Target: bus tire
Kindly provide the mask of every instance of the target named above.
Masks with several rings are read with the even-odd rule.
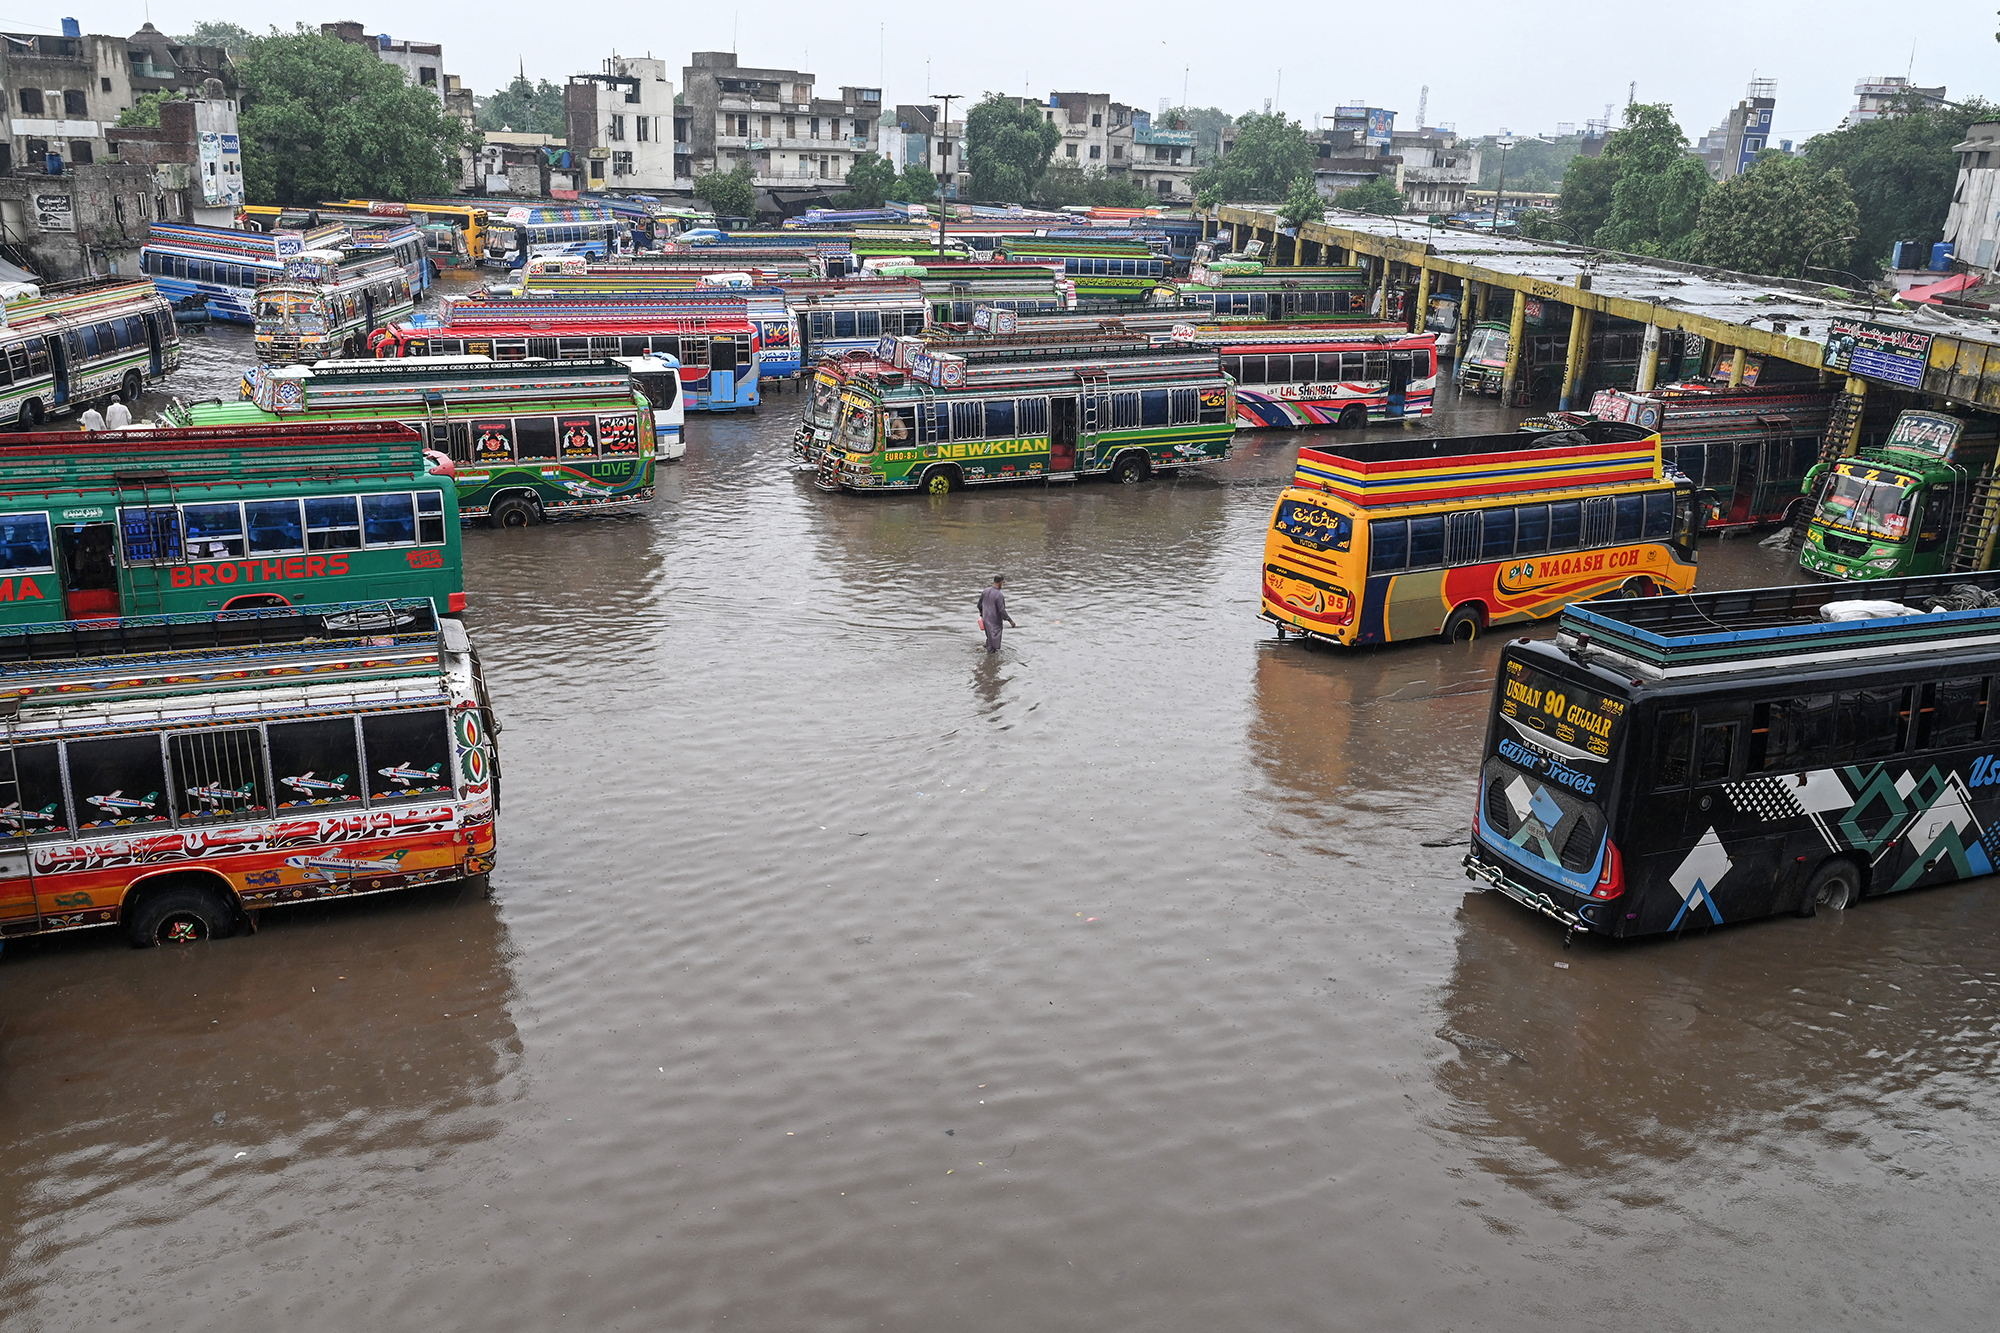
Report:
[[[1622,598],[1641,598],[1659,596],[1658,586],[1650,576],[1637,576],[1626,581],[1619,590],[1618,596]]]
[[[498,529],[532,527],[540,521],[539,511],[532,501],[520,495],[510,495],[497,500],[490,508],[488,518],[489,525]]]
[[[1796,911],[1799,918],[1814,917],[1820,910],[1837,911],[1846,909],[1861,897],[1861,871],[1854,862],[1844,857],[1835,857],[1821,864],[1808,882]]]
[[[1336,428],[1343,430],[1359,430],[1366,428],[1368,417],[1366,408],[1359,405],[1352,405],[1342,410],[1337,419]]]
[[[42,424],[45,417],[44,406],[38,398],[30,398],[21,403],[16,424],[25,429],[32,429]]]
[[[142,376],[136,370],[126,372],[121,382],[118,398],[129,406],[136,403],[143,389]]]
[[[127,938],[135,949],[224,938],[234,933],[240,912],[231,897],[205,877],[174,876],[148,882],[132,892],[122,916]]]
[[[1147,479],[1151,469],[1147,456],[1143,452],[1131,451],[1119,456],[1114,463],[1111,473],[1112,479],[1121,484],[1136,484]]]
[[[1480,607],[1474,603],[1467,603],[1453,610],[1444,623],[1439,636],[1446,643],[1469,643],[1474,641],[1485,628],[1485,617]]]
[[[961,487],[962,483],[959,473],[954,467],[933,467],[923,475],[922,488],[926,493],[934,495],[944,495]]]

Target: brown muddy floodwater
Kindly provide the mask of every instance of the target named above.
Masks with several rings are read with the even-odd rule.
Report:
[[[1263,524],[1301,436],[1251,435],[1228,465],[1181,481],[871,499],[821,496],[785,468],[796,397],[775,396],[758,416],[699,419],[646,514],[466,536],[473,623],[505,724],[501,859],[492,900],[458,888],[271,915],[258,936],[138,953],[107,934],[11,943],[0,961],[1,1323],[13,1329],[996,1330],[1952,1329],[1991,1326],[2000,1142],[1991,1082],[2000,1039],[1999,897],[1990,881],[1628,947],[1577,941],[1461,876],[1463,837],[1498,642],[1343,654],[1276,642],[1254,618]],[[1703,552],[1706,586],[1787,581],[1784,559],[1740,541]],[[972,599],[998,570],[1020,626],[996,661],[981,653]],[[1500,422],[1490,403],[1437,424],[1464,432]],[[189,375],[224,374],[226,331]]]

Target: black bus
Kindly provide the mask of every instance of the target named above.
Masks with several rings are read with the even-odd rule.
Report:
[[[2000,855],[2000,730],[1988,717],[2000,656],[2000,571],[1883,580],[1866,585],[1873,615],[1852,620],[1853,586],[1815,585],[1576,604],[1563,611],[1554,641],[1514,640],[1503,652],[1486,742],[1467,873],[1570,928],[1626,938],[1771,915],[1846,908],[1862,898],[1991,874]]]

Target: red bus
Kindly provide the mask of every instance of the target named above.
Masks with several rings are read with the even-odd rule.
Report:
[[[655,312],[606,310],[589,314],[524,314],[518,309],[526,301],[490,305],[462,301],[453,307],[448,325],[395,322],[374,331],[369,345],[376,358],[452,355],[484,355],[503,362],[532,359],[585,360],[653,355],[672,359],[678,364],[686,411],[727,411],[760,405],[757,328],[746,316],[668,315]]]

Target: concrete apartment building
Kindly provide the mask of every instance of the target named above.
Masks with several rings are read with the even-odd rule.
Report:
[[[1854,86],[1856,102],[1843,122],[1843,127],[1872,120],[1892,117],[1902,113],[1907,99],[1917,98],[1925,108],[1934,109],[1944,104],[1947,90],[1945,86],[1930,88],[1914,86],[1908,78],[1884,76],[1860,79]]]
[[[1133,108],[1112,101],[1108,94],[1079,92],[1052,92],[1046,105],[1040,108],[1046,119],[1058,126],[1063,136],[1052,157],[1051,164],[1073,165],[1087,171],[1102,171],[1110,175],[1124,176],[1131,168],[1134,143]]]
[[[901,104],[894,109],[894,130],[884,130],[885,153],[899,171],[910,165],[924,166],[939,179],[944,197],[951,200],[969,189],[969,176],[965,170],[963,154],[963,120],[952,121],[940,126],[941,105]],[[901,152],[889,136],[901,133]]]
[[[59,158],[64,167],[91,165],[110,151],[105,131],[134,100],[126,39],[112,35],[82,35],[74,19],[64,19],[62,36],[6,32],[0,58],[0,88],[5,90],[10,112],[9,135],[0,148],[0,174],[19,168],[38,172],[50,158]]]
[[[1466,206],[1468,192],[1478,183],[1482,156],[1477,146],[1460,140],[1454,132],[1433,128],[1392,133],[1391,154],[1401,160],[1400,185],[1409,211],[1426,214],[1458,212]]]
[[[683,70],[683,107],[675,128],[687,137],[676,142],[675,151],[687,159],[688,176],[731,171],[747,163],[757,186],[768,190],[787,189],[799,195],[828,193],[827,183],[843,182],[857,155],[882,151],[883,102],[880,88],[842,85],[839,98],[819,98],[812,73],[789,69],[741,66],[734,52],[696,52]]]
[[[691,185],[691,180],[676,175],[675,94],[665,60],[615,56],[605,59],[601,73],[572,75],[565,88],[567,145],[577,166],[586,173],[584,189],[664,190]]]
[[[1777,146],[1770,143],[1775,104],[1775,79],[1753,79],[1748,87],[1745,99],[1732,109],[1725,123],[1712,129],[1698,144],[1696,151],[1703,159],[1712,179],[1718,181],[1741,174],[1767,146]]]
[[[1960,161],[1954,193],[1943,228],[1943,239],[1954,244],[1954,258],[1974,269],[1993,274],[2000,245],[2000,122],[1980,122],[1969,127],[1966,139],[1954,146]]]
[[[1192,178],[1196,169],[1194,133],[1179,122],[1169,125],[1156,122],[1150,112],[1131,111],[1132,142],[1129,173],[1133,183],[1161,201],[1183,202],[1193,199]]]

